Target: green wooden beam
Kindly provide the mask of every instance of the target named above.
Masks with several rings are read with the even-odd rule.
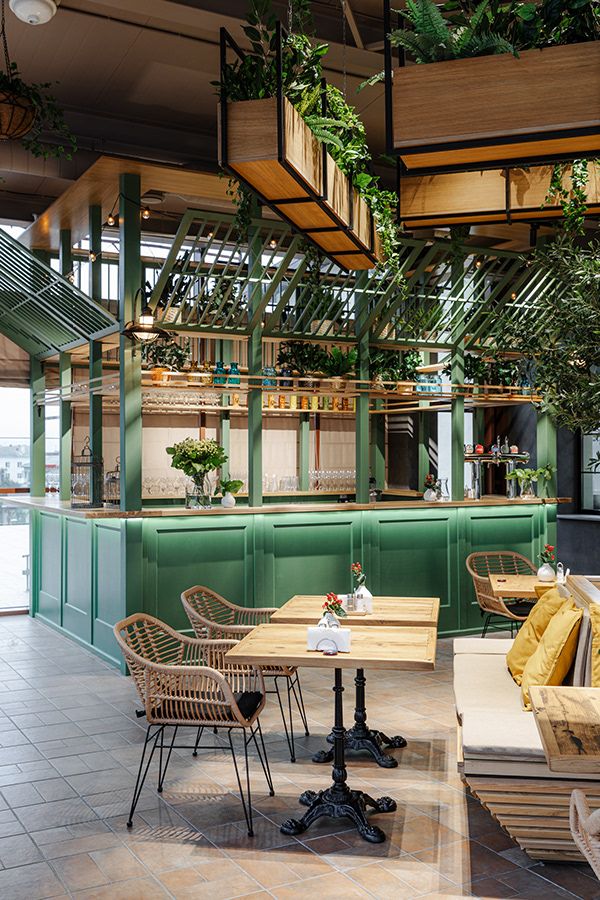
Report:
[[[59,496],[61,501],[69,501],[71,497],[71,467],[72,445],[72,413],[70,401],[60,399],[59,408]],[[72,380],[71,356],[62,352],[59,356],[59,384],[61,389],[70,387]]]
[[[248,500],[249,506],[261,506],[263,501],[262,482],[262,399],[261,380],[250,378],[248,394]],[[260,321],[251,331],[248,338],[248,375],[260,375],[262,368],[262,325]],[[258,228],[254,227],[250,230],[248,252],[248,268],[251,278],[259,276],[260,258],[262,242]],[[258,289],[250,291],[248,316],[251,321],[255,311],[261,302],[261,295]]]
[[[460,395],[453,397],[451,411],[451,500],[464,500],[464,396]],[[454,298],[452,312],[454,314],[455,307],[462,305],[462,297],[464,286],[464,259],[459,253],[452,263],[452,294]],[[464,384],[464,344],[462,340],[457,340],[451,355],[451,384]]]
[[[45,376],[40,362],[35,358],[31,356],[31,372],[30,379],[31,389],[30,442],[30,492],[33,497],[45,497],[45,406],[36,405],[33,401],[35,395],[41,393],[45,390]]]
[[[310,413],[300,413],[298,433],[298,485],[300,491],[307,491],[309,487],[310,451]]]
[[[101,301],[102,287],[101,276],[102,211],[100,205],[92,205],[89,209],[89,234],[90,252],[96,256],[95,260],[90,260],[89,269],[89,283],[88,288],[91,298],[97,302]],[[98,393],[90,393],[89,408],[89,422],[90,448],[92,455],[95,459],[103,459],[102,395]],[[100,379],[102,375],[102,344],[93,340],[89,344],[89,380]],[[103,500],[102,496],[95,496],[95,491],[100,487],[93,478],[92,503],[97,504]]]
[[[538,412],[536,433],[537,443],[537,467],[548,465],[557,467],[557,427],[548,412]],[[555,472],[551,480],[547,482],[539,481],[537,485],[538,495],[548,497],[556,497],[558,492],[557,481],[557,473]]]
[[[387,417],[381,413],[370,417],[371,423],[370,436],[370,448],[371,470],[376,482],[376,487],[380,490],[384,490],[386,485],[386,423]],[[375,409],[382,409],[384,404],[384,400],[377,400],[375,403]]]
[[[123,511],[141,510],[142,462],[142,404],[141,381],[141,354],[130,339],[121,335],[119,346],[120,384],[120,466],[121,474],[120,507]],[[119,222],[120,251],[119,262],[119,320],[121,329],[139,313],[140,297],[136,308],[136,295],[142,283],[140,200],[140,175],[122,174],[119,180],[120,189]]]
[[[361,392],[356,401],[355,437],[356,503],[369,503],[369,487],[370,467],[369,452],[370,434],[369,397],[367,392]],[[357,343],[358,357],[356,369],[359,381],[369,382],[369,332],[363,332],[363,320],[369,314],[362,289],[366,282],[367,273],[361,273],[357,278],[355,296],[355,324],[357,335]]]

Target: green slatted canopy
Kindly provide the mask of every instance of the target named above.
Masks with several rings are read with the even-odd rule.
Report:
[[[118,322],[109,312],[44,263],[37,259],[19,242],[0,230],[0,332],[35,357],[41,358],[72,349],[87,342],[118,330]]]

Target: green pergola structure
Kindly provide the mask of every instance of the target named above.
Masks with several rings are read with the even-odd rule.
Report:
[[[417,348],[425,353],[442,353],[449,358],[454,383],[462,382],[464,351],[481,352],[499,324],[509,322],[524,328],[536,328],[536,304],[546,291],[566,292],[568,288],[510,251],[472,247],[458,253],[450,241],[402,238],[400,251],[404,283],[399,285],[384,269],[358,273],[344,272],[328,260],[318,270],[318,291],[300,237],[279,221],[256,218],[246,241],[236,236],[232,215],[191,208],[184,214],[150,298],[157,320],[176,335],[219,338],[225,363],[231,359],[231,339],[244,339],[248,347],[249,376],[261,374],[263,342],[295,339],[355,345],[359,350],[358,377],[367,381],[370,347]],[[59,274],[6,235],[0,234],[0,330],[32,354],[32,387],[39,402],[44,390],[41,362],[58,355],[61,393],[61,497],[68,500],[70,439],[70,351],[89,342],[90,384],[102,379],[101,338],[119,331],[135,317],[142,272],[139,174],[120,175],[119,240],[119,320],[102,306],[100,278],[101,216],[99,207],[89,208],[90,249],[99,254],[90,265],[89,296],[75,289],[66,278],[72,269],[71,234],[61,232]],[[141,509],[142,409],[141,356],[134,344],[121,334],[119,341],[121,508],[125,511]],[[356,420],[357,502],[367,502],[371,470],[383,488],[385,457],[380,416],[370,416],[368,394],[357,399]],[[250,506],[262,504],[262,392],[259,385],[248,393],[248,474]],[[464,399],[452,399],[452,499],[463,497]],[[43,419],[34,408],[32,438],[32,494],[44,494]],[[548,416],[538,415],[538,464],[556,463],[556,432]],[[300,488],[306,490],[308,475],[309,415],[299,412]],[[90,429],[93,452],[101,454],[102,396],[92,391],[90,406]],[[419,413],[420,469],[427,466],[425,411]],[[229,411],[221,412],[221,438],[228,444]],[[211,298],[216,278],[222,288]]]

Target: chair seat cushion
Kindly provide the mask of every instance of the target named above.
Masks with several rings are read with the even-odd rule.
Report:
[[[517,712],[521,710],[520,693],[507,668],[504,654],[465,654],[454,656],[454,689],[457,713],[462,720],[467,711],[483,711],[492,710],[498,715],[502,715],[506,712]]]
[[[503,710],[500,716],[491,705],[489,710],[467,711],[463,717],[462,728],[463,751],[465,758],[481,758],[499,760],[532,760],[545,762],[545,756],[534,717],[519,709],[515,711]],[[520,698],[518,688],[512,683],[518,702]]]
[[[241,713],[247,721],[255,714],[263,699],[263,695],[262,692],[256,691],[234,692],[234,697]]]
[[[453,644],[454,654],[501,654],[505,656],[512,646],[513,639],[491,638],[482,639],[478,637],[464,637],[455,639]]]

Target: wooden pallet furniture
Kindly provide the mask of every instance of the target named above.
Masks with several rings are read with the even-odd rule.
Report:
[[[519,688],[513,681],[506,667],[505,656],[512,642],[499,639],[486,640],[466,638],[455,640],[455,690],[458,724],[459,773],[472,793],[526,853],[536,860],[582,861],[582,856],[572,836],[569,824],[569,806],[572,791],[578,788],[585,792],[591,810],[600,809],[600,786],[597,773],[584,771],[577,765],[559,771],[548,762],[533,713],[524,711],[521,706]],[[589,680],[591,644],[591,631],[587,609],[591,603],[600,603],[600,590],[583,576],[569,576],[565,590],[584,611],[573,675],[576,686],[564,690],[575,690]]]
[[[512,164],[594,156],[600,148],[600,42],[589,42],[522,51],[517,58],[510,53],[395,68],[391,81],[392,147],[410,173],[417,174],[507,166]],[[557,103],[556,73],[560,73],[560,99]]]

